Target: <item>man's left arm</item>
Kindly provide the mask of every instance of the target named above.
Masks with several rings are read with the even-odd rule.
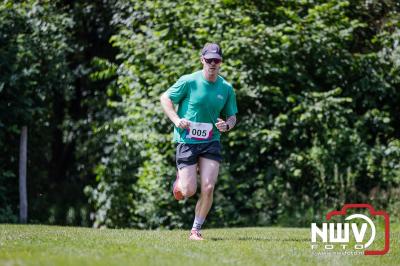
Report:
[[[232,115],[234,116],[229,116],[226,121],[227,127],[227,131],[231,130],[236,124],[236,115]]]
[[[218,118],[218,123],[217,121],[216,126],[220,132],[226,132],[232,129],[236,124],[236,115],[232,115],[227,118],[226,121],[222,120],[223,119]]]
[[[236,124],[237,119],[236,118],[236,114],[238,111],[236,101],[236,96],[234,90],[231,88],[227,101],[221,113],[222,115],[227,117],[225,121],[221,119],[218,119],[216,126],[220,132],[225,132],[231,130]]]

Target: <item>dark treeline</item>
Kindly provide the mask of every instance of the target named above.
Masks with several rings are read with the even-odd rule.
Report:
[[[225,159],[215,193],[215,202],[208,224],[214,226],[277,225],[304,226],[319,219],[328,211],[349,202],[371,203],[377,208],[385,208],[395,220],[400,215],[400,77],[400,4],[393,0],[381,0],[234,1],[149,1],[145,0],[79,1],[3,1],[0,5],[0,145],[2,149],[0,160],[0,222],[18,222],[18,161],[20,132],[23,126],[28,126],[28,190],[29,222],[38,223],[148,228],[180,226],[191,221],[194,205],[174,201],[170,190],[174,175],[174,146],[171,142],[172,125],[163,114],[158,102],[160,94],[183,75],[200,69],[199,52],[205,42],[219,42],[224,52],[222,75],[233,84],[237,95],[239,111],[237,128],[222,139]]]
[[[114,61],[116,53],[109,40],[115,29],[111,26],[113,1],[94,2],[82,1],[9,1],[3,1],[0,8],[0,39],[1,75],[0,79],[1,93],[0,143],[2,148],[2,155],[0,161],[0,221],[16,221],[18,210],[18,170],[19,131],[23,125],[27,125],[29,133],[28,150],[28,169],[29,217],[31,222],[63,224],[82,224],[89,225],[89,216],[87,200],[83,193],[84,186],[94,182],[95,178],[93,168],[99,159],[101,147],[91,143],[93,126],[109,118],[110,114],[105,108],[107,99],[106,88],[110,81],[93,81],[89,74],[95,70],[93,59],[98,57]]]

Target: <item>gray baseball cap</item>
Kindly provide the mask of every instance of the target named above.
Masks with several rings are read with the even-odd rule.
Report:
[[[218,44],[212,43],[207,43],[202,50],[201,54],[204,58],[209,59],[214,58],[218,59],[222,59],[222,51]]]

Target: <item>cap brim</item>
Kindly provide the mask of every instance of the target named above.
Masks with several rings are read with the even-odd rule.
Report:
[[[222,59],[222,57],[217,53],[208,53],[202,57],[206,58],[204,59]]]

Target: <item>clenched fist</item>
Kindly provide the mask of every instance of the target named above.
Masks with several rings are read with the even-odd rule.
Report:
[[[191,123],[187,120],[183,118],[178,120],[177,120],[175,124],[176,127],[184,129],[187,128],[189,128],[190,124]]]
[[[226,132],[228,129],[228,127],[227,123],[223,120],[219,118],[218,117],[218,121],[215,125],[221,133],[222,132]]]

